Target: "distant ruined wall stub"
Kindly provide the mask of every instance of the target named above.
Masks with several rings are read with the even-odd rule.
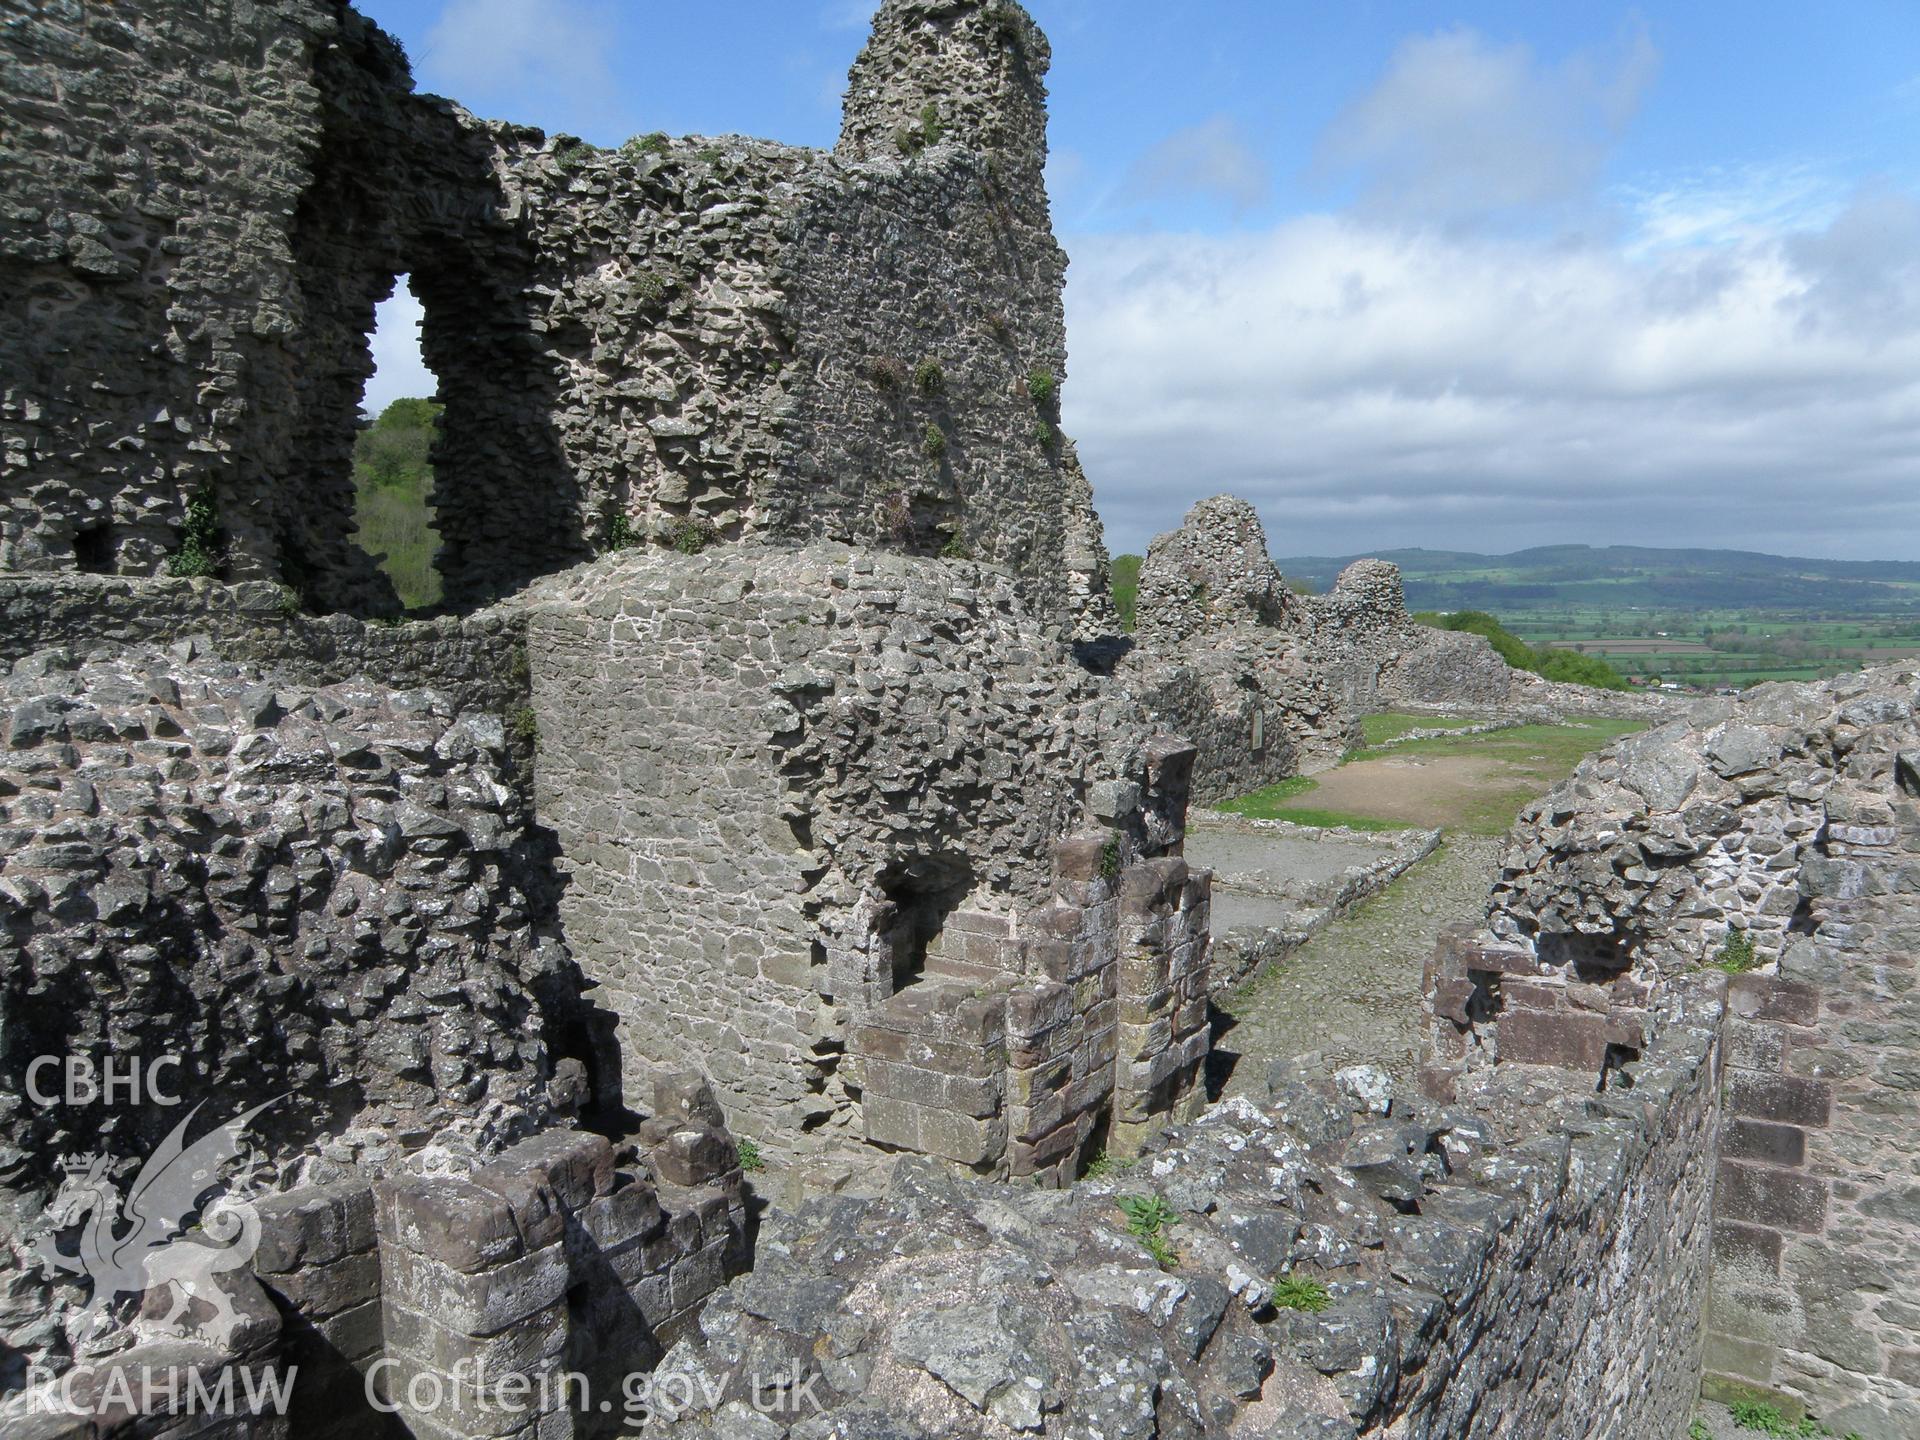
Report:
[[[1195,798],[1209,804],[1335,760],[1358,740],[1358,714],[1315,668],[1313,645],[1315,620],[1309,602],[1291,592],[1270,559],[1264,528],[1251,504],[1224,494],[1196,503],[1180,529],[1155,538],[1142,565],[1134,631],[1139,644],[1115,672],[1169,728],[1190,737],[1197,746]]]

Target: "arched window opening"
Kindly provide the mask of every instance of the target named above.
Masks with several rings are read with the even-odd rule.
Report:
[[[390,578],[406,610],[418,612],[440,604],[442,580],[435,559],[441,543],[431,498],[434,484],[432,453],[442,410],[438,382],[421,355],[419,331],[423,311],[406,275],[397,278],[391,297],[378,307],[374,331],[368,336],[376,369],[368,381],[353,452],[356,540]]]

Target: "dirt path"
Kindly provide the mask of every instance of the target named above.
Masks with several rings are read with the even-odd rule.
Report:
[[[1320,1050],[1334,1067],[1360,1063],[1375,1064],[1411,1085],[1416,1064],[1419,987],[1424,964],[1441,930],[1455,923],[1480,919],[1501,841],[1455,831],[1441,849],[1352,914],[1331,924],[1275,969],[1256,976],[1221,1002],[1209,1081],[1225,1094],[1257,1093],[1270,1060]]]
[[[1395,821],[1411,826],[1433,827],[1454,824],[1490,791],[1514,788],[1509,769],[1500,759],[1475,756],[1398,757],[1388,753],[1376,758],[1371,756],[1314,776],[1317,788],[1302,802],[1335,811]]]

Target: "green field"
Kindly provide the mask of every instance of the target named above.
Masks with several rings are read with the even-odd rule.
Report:
[[[1868,665],[1894,663],[1920,656],[1920,621],[1882,616],[1725,609],[1694,612],[1609,611],[1602,609],[1557,606],[1539,609],[1516,608],[1500,617],[1509,629],[1536,648],[1566,648],[1601,657],[1628,675],[1708,690],[1778,680],[1814,680],[1852,672]]]
[[[1500,556],[1415,549],[1380,553],[1402,569],[1409,609],[1446,613],[1485,610],[1534,651],[1569,650],[1603,660],[1630,677],[1708,691],[1774,680],[1814,680],[1920,656],[1920,561],[1828,561],[1740,551],[1567,545],[1546,547]],[[1302,557],[1277,561],[1284,574],[1326,589],[1354,557]]]
[[[1406,741],[1387,750],[1362,749],[1337,767],[1314,776],[1297,776],[1220,805],[1218,809],[1254,818],[1275,818],[1312,826],[1380,830],[1418,826],[1463,830],[1478,835],[1499,835],[1510,827],[1521,808],[1569,774],[1585,756],[1645,727],[1641,721],[1595,718],[1562,725],[1523,725],[1486,733]],[[1433,722],[1429,717],[1385,713],[1364,718],[1369,747]]]

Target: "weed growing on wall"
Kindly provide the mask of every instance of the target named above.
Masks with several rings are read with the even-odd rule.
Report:
[[[218,576],[226,561],[225,539],[214,498],[210,491],[202,490],[187,501],[180,545],[168,562],[168,573],[181,578],[205,578]]]
[[[1730,930],[1719,952],[1707,965],[1732,975],[1747,973],[1757,969],[1759,964],[1754,940],[1750,932],[1743,930]]]
[[[687,517],[676,524],[668,536],[670,547],[679,553],[687,555],[696,555],[702,552],[716,537],[712,526],[704,520],[694,517]]]
[[[623,512],[616,512],[608,522],[605,538],[605,549],[610,552],[617,552],[629,549],[639,543],[639,536],[628,516]]]
[[[1157,1263],[1164,1268],[1177,1262],[1177,1256],[1164,1233],[1178,1223],[1178,1217],[1170,1205],[1160,1196],[1120,1196],[1116,1203],[1126,1218],[1128,1233],[1140,1240]]]

